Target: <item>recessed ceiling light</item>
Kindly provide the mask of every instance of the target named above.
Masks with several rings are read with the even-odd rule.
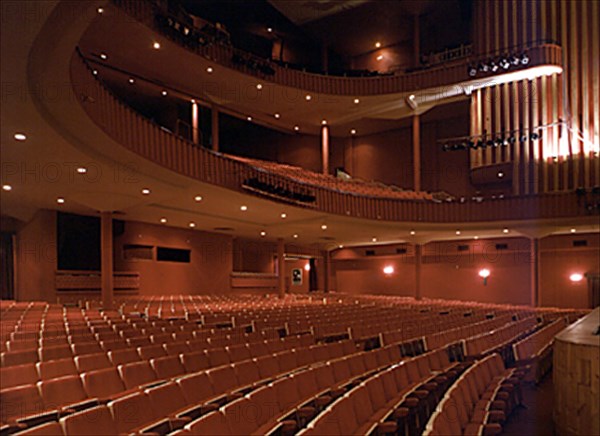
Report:
[[[271,27],[268,27],[267,30],[267,32],[271,33],[273,30]]]
[[[361,101],[357,98],[354,99],[354,104],[359,104],[360,102]]]
[[[98,71],[94,69],[93,72],[92,70],[93,75],[97,75],[98,73]]]
[[[571,228],[570,231],[572,233],[576,233],[577,229],[576,231],[576,228]]]
[[[243,205],[240,207],[241,212],[242,211],[247,211],[247,206]]]
[[[280,114],[279,113],[275,113],[274,116],[277,120],[278,119],[280,118]]]
[[[59,204],[63,204],[65,203],[65,199],[61,197],[58,197],[56,201]]]
[[[132,78],[129,78],[128,82],[131,84],[134,84],[135,82],[136,81]]]
[[[298,234],[294,234],[293,237],[294,238],[298,238]]]
[[[101,59],[106,60],[108,56],[104,53],[101,53],[100,56]]]
[[[416,231],[412,230],[409,232],[411,233],[409,234],[414,236],[416,233]]]
[[[195,228],[196,226],[197,225],[193,222],[190,222],[189,225],[190,228]]]
[[[338,245],[338,248],[342,249],[344,246],[342,245]]]
[[[350,131],[351,135],[355,135],[357,133],[356,130],[357,129],[351,129]]]
[[[25,141],[27,138],[25,134],[19,132],[14,134],[14,139],[18,141]]]
[[[198,195],[194,197],[194,199],[197,203],[198,202],[202,201],[203,197],[199,195]]]
[[[191,104],[195,104],[196,102],[196,100],[195,99],[191,99],[190,102]]]
[[[285,213],[281,213],[281,215],[280,215],[282,219],[283,219],[287,218],[287,214]]]
[[[327,125],[327,120],[325,119],[323,119],[321,123],[323,125]]]
[[[247,121],[252,121],[252,117],[250,116],[248,116],[247,119]]]
[[[161,92],[162,96],[167,96],[168,92],[165,90],[164,90]]]
[[[500,170],[497,174],[498,179],[499,178],[503,178],[504,177],[504,173],[501,171]]]
[[[380,55],[376,57],[377,61],[381,61],[383,59],[383,55]]]
[[[141,191],[142,194],[145,195],[149,195],[151,192],[151,190],[147,188],[143,188]]]
[[[3,186],[2,184],[2,189],[5,191],[10,191],[12,190],[12,186],[8,184],[4,184]]]
[[[503,233],[507,234],[508,232],[509,234],[509,229],[508,228],[504,228],[503,231]]]
[[[477,240],[479,239],[479,236],[474,236],[474,239]]]
[[[100,7],[97,8],[97,13],[102,14],[104,12],[104,8]]]
[[[461,233],[461,231],[460,230],[456,230],[455,234],[458,235],[462,234]]]
[[[322,224],[321,227],[322,230],[326,230],[327,229],[327,225],[326,224]]]
[[[83,174],[87,173],[87,168],[83,167],[78,167],[76,171],[78,172],[76,173]]]
[[[159,50],[161,46],[159,42],[154,42],[153,44],[153,48],[158,50],[158,48]]]
[[[263,88],[263,85],[259,83],[259,84],[256,85],[256,87],[259,91],[260,90]]]
[[[375,43],[375,47],[378,48],[382,47],[381,46],[381,41],[380,43],[379,41]]]
[[[213,72],[213,68],[211,67],[207,67],[206,71],[209,73],[212,73]]]
[[[312,96],[307,94],[305,97],[306,100],[309,101],[312,99]]]
[[[260,234],[261,238],[262,237],[266,236],[266,232],[265,231],[261,231]]]
[[[163,218],[160,218],[160,222],[164,224],[165,222],[166,224],[167,220],[165,217],[161,217]]]
[[[372,240],[372,242],[377,242],[377,238],[375,237],[373,237]]]
[[[297,131],[301,130],[300,129],[300,127],[296,125],[295,127],[294,125],[294,130]]]

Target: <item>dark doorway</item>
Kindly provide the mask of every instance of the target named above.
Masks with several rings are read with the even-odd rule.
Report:
[[[13,234],[5,232],[1,232],[0,255],[0,263],[1,291],[0,298],[4,300],[10,300],[14,299],[14,251]]]
[[[309,273],[309,292],[313,292],[318,290],[317,271],[316,266],[316,262],[314,258],[310,258],[309,261],[310,268]]]

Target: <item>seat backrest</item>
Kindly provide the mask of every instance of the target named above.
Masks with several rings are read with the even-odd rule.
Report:
[[[159,386],[147,389],[143,392],[149,397],[155,416],[159,416],[170,415],[177,411],[182,410],[186,407],[187,403],[180,386],[174,382],[170,382]]]
[[[204,351],[196,351],[198,352],[183,353],[181,356],[181,360],[184,367],[187,373],[197,372],[210,367],[210,363]]]
[[[101,436],[114,434],[118,434],[117,427],[107,406],[102,405],[66,416],[60,420],[64,433],[68,435],[80,435]]]
[[[206,372],[201,372],[199,373],[186,376],[177,379],[176,383],[180,386],[184,396],[189,404],[195,404],[200,403],[212,398],[216,395],[209,376]]]
[[[52,410],[66,405],[80,402],[87,399],[87,394],[84,388],[81,380],[78,375],[67,376],[39,382],[38,385],[46,409]]]
[[[158,379],[166,379],[185,374],[186,371],[181,362],[178,356],[165,356],[163,357],[155,358],[150,360],[150,363],[157,376]]]
[[[107,368],[111,367],[112,365],[106,353],[102,352],[103,353],[88,354],[81,356],[74,357],[75,363],[79,372],[81,373],[90,371],[95,370]]]
[[[10,388],[0,391],[0,422],[7,422],[11,419],[29,415],[37,414],[44,410],[43,402],[38,389],[36,385],[30,384]]]
[[[140,356],[135,349],[128,348],[126,349],[121,349],[109,351],[108,354],[110,360],[113,365],[118,365],[130,363],[135,362],[140,360]]]
[[[228,425],[227,418],[223,412],[219,410],[207,414],[190,423],[185,426],[185,429],[192,435],[223,436],[227,436],[232,435]]]
[[[7,388],[28,384],[35,384],[39,379],[39,375],[36,369],[36,365],[32,362],[27,364],[17,365],[0,368],[0,389],[3,390]]]
[[[117,428],[118,434],[124,434],[129,433],[133,430],[146,425],[163,415],[155,415],[149,397],[142,392],[135,392],[135,393],[117,398],[107,404],[111,412],[114,421]]]
[[[127,389],[132,389],[156,381],[157,377],[150,365],[148,361],[141,361],[118,366],[119,373],[124,384]]]
[[[37,367],[41,380],[48,380],[69,375],[74,375],[78,374],[77,368],[73,359],[74,358],[66,358],[44,362],[38,362]]]
[[[84,373],[81,376],[85,390],[90,398],[107,398],[124,391],[125,387],[120,377],[119,373],[115,367],[97,370]]]

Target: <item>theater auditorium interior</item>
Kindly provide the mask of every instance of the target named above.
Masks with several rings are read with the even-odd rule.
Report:
[[[370,435],[600,435],[600,2],[596,0],[1,0],[1,166],[0,435]]]

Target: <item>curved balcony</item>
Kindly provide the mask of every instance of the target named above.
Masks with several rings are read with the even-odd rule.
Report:
[[[389,74],[372,77],[343,77],[309,73],[301,70],[284,67],[228,45],[217,43],[192,44],[184,38],[184,28],[190,28],[182,23],[177,31],[164,25],[163,21],[168,18],[165,12],[149,0],[113,0],[116,5],[126,13],[156,32],[184,47],[225,67],[281,85],[321,94],[352,96],[361,96],[411,92],[426,89],[443,87],[474,80],[468,73],[468,66],[478,62],[480,57],[466,57],[429,68],[402,74]],[[545,65],[561,66],[561,49],[557,44],[541,43],[530,47],[520,47],[526,50],[530,60],[527,68]]]
[[[169,132],[138,114],[115,97],[92,72],[81,56],[76,53],[71,59],[71,78],[75,94],[83,108],[90,118],[118,143],[132,152],[146,159],[185,176],[240,192],[248,193],[244,186],[248,180],[257,179],[275,186],[284,186],[292,192],[309,192],[314,199],[310,206],[298,203],[298,207],[309,207],[327,213],[377,220],[432,223],[475,222],[536,219],[543,218],[565,218],[586,214],[586,208],[573,192],[555,193],[488,200],[481,202],[446,202],[438,203],[422,200],[407,200],[342,192],[334,188],[307,184],[280,173],[267,172],[237,159],[233,159],[200,147]]]

